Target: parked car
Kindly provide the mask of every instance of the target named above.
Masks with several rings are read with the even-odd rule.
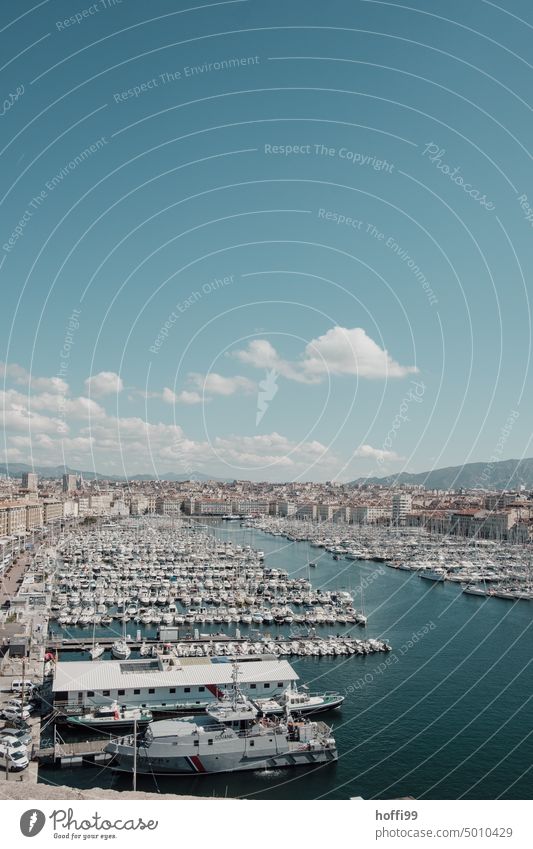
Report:
[[[9,771],[20,771],[28,767],[29,763],[29,759],[26,752],[18,751],[10,752],[10,750],[0,745],[0,763]]]
[[[32,729],[30,724],[26,721],[20,718],[20,713],[14,717],[10,719],[5,718],[5,727],[3,730],[7,731],[7,730],[11,731],[15,730],[24,732],[28,734],[32,734]]]
[[[25,700],[23,701],[17,698],[9,699],[5,706],[8,707],[12,707],[16,710],[20,710],[22,708],[27,709],[31,714],[34,710],[34,706],[30,703]]]
[[[31,714],[27,707],[17,709],[11,706],[5,706],[1,712],[2,717],[9,721],[20,719],[24,720],[24,721],[29,719]]]
[[[16,740],[12,740],[6,737],[2,737],[0,740],[0,747],[2,750],[7,749],[11,753],[18,751],[21,751],[27,754],[27,746],[20,741]]]
[[[32,743],[32,732],[21,729],[11,728],[5,728],[0,731],[0,746],[4,740],[15,741],[19,741],[29,747]]]

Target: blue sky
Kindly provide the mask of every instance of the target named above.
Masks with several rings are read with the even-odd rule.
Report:
[[[58,463],[112,473],[193,471],[263,480],[340,479],[483,460],[528,456],[531,429],[526,405],[531,391],[529,286],[533,247],[533,191],[530,146],[532,66],[529,62],[533,17],[528,2],[429,0],[416,4],[305,0],[221,2],[22,2],[3,3],[0,24],[2,47],[1,246],[4,459],[13,462]],[[502,446],[501,431],[512,412],[517,414]]]

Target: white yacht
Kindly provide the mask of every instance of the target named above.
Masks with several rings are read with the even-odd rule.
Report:
[[[345,697],[337,692],[318,694],[312,694],[304,691],[300,691],[295,687],[288,687],[279,698],[254,699],[253,703],[263,715],[285,715],[288,709],[291,713],[303,715],[315,714],[341,707]]]
[[[105,647],[98,643],[95,643],[90,650],[90,654],[91,660],[97,660],[102,656],[105,651]]]
[[[111,648],[111,652],[114,658],[120,660],[125,660],[129,658],[131,651],[125,639],[121,639],[114,642]]]

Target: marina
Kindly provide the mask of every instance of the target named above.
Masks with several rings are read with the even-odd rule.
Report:
[[[335,560],[370,561],[385,563],[388,567],[418,574],[420,578],[441,583],[447,581],[459,584],[466,593],[515,601],[533,601],[533,570],[531,546],[477,538],[467,539],[452,535],[432,534],[421,528],[398,527],[394,528],[368,525],[325,524],[275,517],[263,517],[246,522],[249,526],[292,542],[304,542],[312,548],[328,552]]]
[[[497,711],[478,720],[480,692],[497,708],[502,687],[507,711],[514,700],[520,713],[519,679],[525,666],[526,643],[520,634],[530,624],[526,606],[468,596],[457,581],[418,581],[419,571],[393,568],[379,561],[349,559],[329,550],[313,551],[308,540],[291,540],[234,522],[206,521],[196,530],[189,523],[157,519],[116,524],[105,533],[140,535],[151,525],[182,537],[198,536],[205,551],[238,552],[242,566],[232,562],[230,586],[198,588],[204,594],[198,609],[216,610],[219,606],[208,600],[219,592],[246,595],[251,590],[250,562],[260,578],[277,583],[266,591],[277,597],[294,591],[329,600],[322,605],[284,601],[298,614],[351,597],[350,607],[366,616],[366,631],[356,622],[328,624],[215,622],[161,623],[124,622],[118,596],[106,605],[111,624],[59,625],[57,618],[49,621],[42,645],[46,654],[43,731],[41,736],[39,782],[60,781],[77,786],[132,787],[127,771],[114,769],[108,744],[131,732],[129,711],[142,710],[151,714],[153,723],[196,715],[201,726],[218,700],[199,692],[179,695],[167,693],[165,698],[145,687],[140,700],[125,700],[117,683],[99,700],[78,694],[98,691],[79,688],[76,669],[88,675],[130,664],[176,665],[175,672],[191,667],[202,670],[197,688],[216,683],[206,669],[226,669],[220,689],[226,699],[234,659],[242,670],[263,664],[286,664],[293,675],[263,682],[277,685],[271,690],[246,689],[246,679],[239,683],[259,715],[283,719],[289,693],[305,707],[306,702],[323,699],[317,707],[332,728],[338,758],[294,773],[299,777],[290,794],[303,797],[425,793],[428,768],[416,766],[436,747],[431,728],[447,728],[443,741],[458,739],[442,748],[448,759],[456,751],[457,764],[476,749],[475,761],[469,762],[468,781],[482,763],[486,774],[472,790],[473,797],[505,790],[508,780],[489,767],[507,754],[498,744]],[[183,792],[260,796],[285,798],[288,770],[273,765],[250,771],[244,785],[238,775],[157,775],[158,792],[177,792],[184,781]],[[31,580],[58,603],[65,570],[72,567],[54,551],[45,548],[33,562]],[[53,687],[59,696],[58,670],[71,668],[72,703],[54,705]],[[93,569],[85,568],[82,580],[90,587],[71,588],[70,595],[80,594],[80,607],[99,608],[94,604]],[[499,636],[498,656],[514,641],[506,666],[497,665],[498,687],[490,670],[494,665],[490,632],[496,629]],[[252,596],[259,603],[225,604],[240,611],[276,607],[277,599],[263,599],[264,589]],[[170,585],[167,598],[149,603],[157,612],[174,604],[180,617],[180,591]],[[460,766],[447,786],[435,786],[435,798],[459,793],[462,773]],[[112,660],[111,646],[125,634],[130,654],[127,660]],[[520,764],[528,758],[526,746],[509,766],[521,793]],[[374,641],[374,650],[341,654],[339,646],[370,646]],[[512,726],[511,737],[520,740],[527,731],[527,721]],[[155,779],[139,773],[139,786],[148,789]],[[464,715],[470,717],[472,735],[462,733]],[[401,752],[405,734],[410,734],[406,762]],[[445,680],[453,683],[448,698],[441,698]],[[91,649],[97,645],[104,651],[91,661]],[[507,611],[512,611],[504,631],[499,626]],[[323,646],[322,654],[301,650]],[[99,708],[107,714],[99,724],[97,716]],[[71,533],[68,544],[75,553],[74,537]],[[207,565],[195,563],[195,573]],[[412,773],[403,780],[409,762]],[[386,775],[378,765],[384,758]],[[298,705],[289,707],[296,717]],[[170,584],[176,583],[164,568]],[[114,725],[117,708],[120,725]]]

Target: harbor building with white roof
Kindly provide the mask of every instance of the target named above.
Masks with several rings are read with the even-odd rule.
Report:
[[[139,706],[166,711],[203,709],[206,705],[219,699],[232,688],[232,664],[229,659],[207,658],[182,658],[161,656],[157,658],[119,661],[68,661],[56,663],[52,687],[53,706],[61,713],[70,714],[80,713],[92,708],[116,702],[121,705]],[[286,660],[266,658],[238,658],[239,673],[238,678],[241,689],[251,698],[280,695],[300,677]]]

